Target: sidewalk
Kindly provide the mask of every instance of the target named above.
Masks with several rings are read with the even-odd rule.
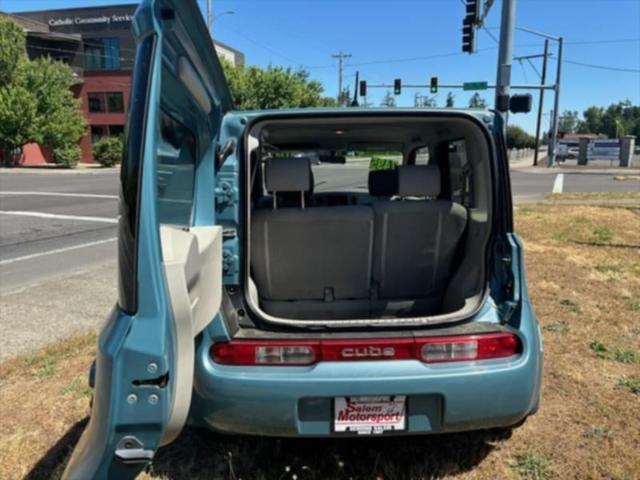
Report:
[[[105,168],[98,164],[84,164],[80,163],[75,169],[61,167],[56,165],[39,165],[8,167],[0,167],[0,174],[33,174],[37,175],[66,174],[104,174],[108,173],[119,172],[120,166]]]

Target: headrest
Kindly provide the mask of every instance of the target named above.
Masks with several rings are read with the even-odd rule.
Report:
[[[441,188],[439,167],[436,165],[422,165],[418,166],[412,165],[407,165],[398,167],[398,194],[403,197],[411,196],[420,197],[437,197],[440,193]]]
[[[396,168],[392,169],[384,170],[370,170],[368,178],[368,184],[369,194],[373,196],[390,197],[398,193],[398,172]]]
[[[311,173],[310,162],[308,158],[273,158],[267,161],[265,168],[265,183],[267,191],[272,192],[303,192],[311,189]]]

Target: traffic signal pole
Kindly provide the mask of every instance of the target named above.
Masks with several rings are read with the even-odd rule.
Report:
[[[495,99],[495,110],[503,117],[509,109],[509,101],[511,77],[511,71],[513,52],[513,44],[515,25],[515,0],[502,0],[502,8],[499,49],[497,71]],[[502,125],[506,126],[505,118],[502,118]]]
[[[539,95],[539,100],[537,116],[536,131],[535,139],[534,160],[533,165],[536,166],[538,165],[538,161],[540,142],[540,134],[542,118],[544,98],[544,90],[541,89]],[[544,85],[546,80],[547,64],[548,57],[549,39],[545,39],[544,47],[543,60],[541,75],[541,84]]]
[[[558,37],[558,53],[556,74],[555,91],[553,125],[552,136],[549,142],[549,152],[548,156],[549,160],[549,167],[555,167],[556,163],[556,150],[559,121],[559,102],[562,66],[563,46],[563,37]]]

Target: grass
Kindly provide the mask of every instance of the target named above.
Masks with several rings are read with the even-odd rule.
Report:
[[[546,331],[556,333],[560,335],[567,335],[569,332],[569,324],[565,321],[561,321],[557,323],[552,323],[543,327],[543,331]]]
[[[628,377],[623,377],[618,380],[616,386],[619,388],[627,390],[635,395],[640,395],[640,376],[630,376]]]
[[[640,200],[640,192],[634,192],[631,191],[627,192],[596,192],[574,193],[550,193],[545,195],[546,200],[561,201],[595,201],[636,200]]]
[[[588,429],[584,432],[584,437],[586,438],[601,439],[599,440],[606,439],[611,439],[613,435],[611,431],[603,427],[596,426]]]
[[[559,303],[569,311],[576,314],[580,313],[581,311],[579,304],[569,299],[562,299]]]
[[[591,241],[594,243],[608,243],[613,237],[613,230],[605,226],[597,226],[593,231],[591,237]]]
[[[275,439],[217,435],[188,427],[173,444],[159,450],[153,467],[140,475],[139,480],[208,479],[282,480],[367,479],[458,479],[462,480],[573,479],[634,479],[640,470],[638,406],[640,387],[637,340],[640,336],[640,271],[636,258],[640,217],[638,209],[566,205],[527,205],[525,214],[516,213],[516,227],[524,242],[529,294],[545,338],[543,385],[540,411],[515,431],[487,431],[433,436],[323,440],[319,439]],[[87,334],[57,343],[36,354],[0,362],[0,477],[4,480],[58,478],[90,412],[86,378],[95,350],[95,334]],[[598,227],[613,232],[612,244],[592,245],[575,243],[589,241]],[[625,281],[610,282],[614,267],[619,267]],[[69,302],[73,302],[73,292],[67,292]]]
[[[594,353],[597,358],[613,360],[623,363],[628,364],[640,363],[640,356],[635,351],[623,349],[616,347],[612,349],[607,348],[602,342],[596,340],[589,342],[589,347]]]
[[[542,455],[534,453],[525,453],[523,454],[517,454],[514,458],[511,464],[512,468],[516,471],[521,479],[530,480],[544,480],[551,479],[552,477],[549,467],[549,461]]]

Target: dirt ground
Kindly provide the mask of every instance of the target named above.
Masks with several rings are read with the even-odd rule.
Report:
[[[517,430],[406,438],[385,438],[346,440],[291,440],[222,436],[188,428],[176,443],[159,451],[153,467],[139,478],[146,479],[419,479],[453,478],[460,479],[640,479],[640,208],[632,208],[561,205],[521,205],[516,210],[517,230],[525,242],[527,272],[530,294],[545,337],[545,371],[540,411]],[[90,333],[55,344],[35,355],[21,357],[0,363],[0,479],[40,479],[57,478],[87,419],[91,392],[86,385],[87,370],[94,353],[95,335]]]

